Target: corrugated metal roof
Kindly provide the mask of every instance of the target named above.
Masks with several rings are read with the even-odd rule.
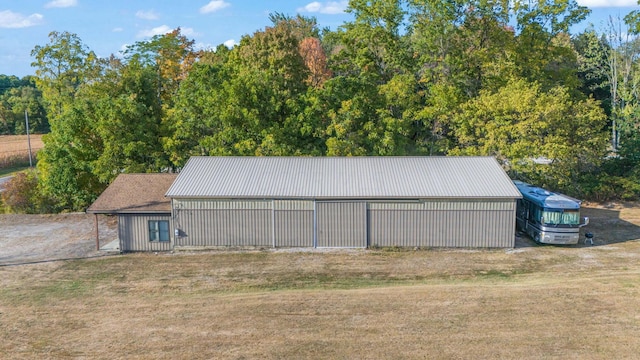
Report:
[[[171,213],[171,204],[170,199],[166,198],[164,194],[177,177],[177,174],[158,173],[154,174],[120,174],[87,210],[88,213]]]
[[[396,199],[411,198],[520,198],[521,194],[494,158],[490,157],[192,157],[186,165],[166,194],[170,197],[185,198],[282,198],[348,199],[353,198],[365,199],[378,198]]]

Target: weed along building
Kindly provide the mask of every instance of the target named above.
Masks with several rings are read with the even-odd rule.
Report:
[[[388,246],[411,247],[513,247],[515,243],[515,209],[520,193],[494,158],[488,157],[192,157],[165,194],[171,201],[171,226],[174,230],[171,240],[173,247],[384,247]]]

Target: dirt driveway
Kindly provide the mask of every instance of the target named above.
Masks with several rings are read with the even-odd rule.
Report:
[[[35,263],[55,260],[92,257],[105,255],[107,253],[96,251],[94,221],[93,216],[82,213],[72,214],[40,215],[26,215],[0,214],[0,266],[16,264]],[[115,217],[107,217],[101,216],[99,222],[101,244],[117,238],[117,225]]]

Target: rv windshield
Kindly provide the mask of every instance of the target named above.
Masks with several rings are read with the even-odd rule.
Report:
[[[550,225],[579,225],[580,219],[580,215],[578,210],[554,210],[546,209],[542,211],[542,217],[545,224]]]

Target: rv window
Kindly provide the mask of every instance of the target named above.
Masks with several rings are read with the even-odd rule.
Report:
[[[579,211],[567,211],[557,210],[553,211],[551,210],[547,210],[542,212],[542,216],[545,224],[556,225],[578,225],[580,220]]]

